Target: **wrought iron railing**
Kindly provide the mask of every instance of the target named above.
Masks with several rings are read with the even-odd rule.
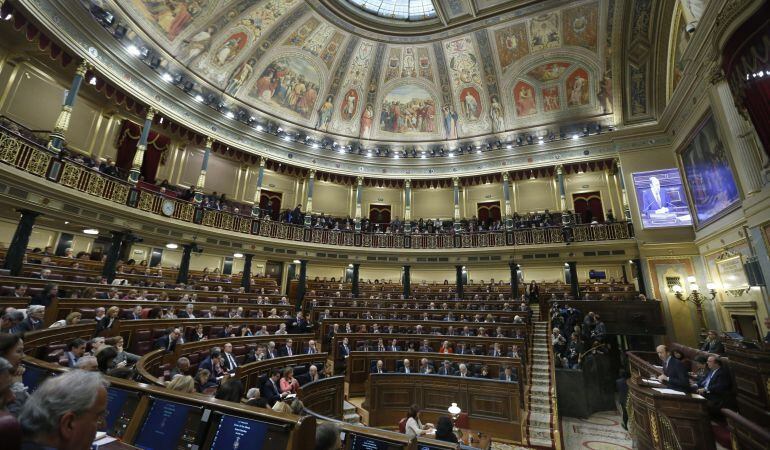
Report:
[[[531,245],[560,244],[567,242],[579,242],[633,239],[633,229],[630,222],[545,227],[483,232],[464,232],[447,234],[397,233],[393,234],[327,230],[312,228],[257,218],[247,215],[208,209],[163,193],[141,189],[127,182],[105,174],[86,166],[57,156],[41,145],[0,126],[0,162],[53,182],[98,198],[154,214],[161,215],[182,221],[242,234],[266,237],[276,239],[347,247],[425,249],[482,248],[498,248]]]

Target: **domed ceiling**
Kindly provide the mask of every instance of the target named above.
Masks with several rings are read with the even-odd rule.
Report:
[[[155,43],[170,59],[167,70],[190,72],[200,85],[220,90],[227,101],[252,107],[255,116],[337,137],[378,143],[429,142],[496,136],[506,141],[518,130],[547,124],[579,121],[611,122],[613,107],[612,27],[615,20],[614,0],[596,0],[551,2],[483,0],[417,1],[425,15],[436,5],[434,21],[440,21],[439,30],[413,36],[387,35],[387,25],[375,30],[358,25],[360,19],[345,20],[344,10],[358,9],[358,15],[381,10],[386,17],[409,0],[122,0],[111,3],[123,20]]]

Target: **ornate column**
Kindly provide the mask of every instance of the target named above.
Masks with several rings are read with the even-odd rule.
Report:
[[[618,180],[621,190],[623,206],[623,216],[627,222],[631,220],[630,211],[627,192],[623,175],[620,161],[617,157],[615,160],[615,164],[617,168],[617,172]]]
[[[121,250],[126,236],[126,232],[120,232],[112,231],[112,241],[110,249],[107,253],[105,263],[103,267],[102,276],[107,278],[108,283],[112,283],[115,277],[117,262],[120,258]]]
[[[557,184],[559,195],[560,202],[559,205],[561,211],[564,212],[566,211],[566,190],[564,178],[564,173],[562,164],[561,165],[556,166],[556,172]]]
[[[308,176],[306,209],[305,212],[304,225],[307,227],[311,226],[312,220],[311,214],[312,212],[312,201],[314,189],[314,185],[316,170],[310,170]]]
[[[198,203],[202,202],[205,183],[208,163],[213,143],[213,138],[207,137],[204,150],[203,160],[202,160],[200,172],[196,185],[195,202]]]
[[[504,171],[502,174],[503,200],[504,200],[503,209],[503,215],[506,229],[511,229],[513,225],[512,216],[511,202],[510,181],[510,177],[508,172]]]
[[[453,183],[453,191],[454,213],[454,227],[455,231],[459,231],[460,227],[460,220],[461,218],[459,201],[460,197],[459,186],[460,188],[460,181],[459,177],[453,177],[452,181]]]
[[[402,281],[403,289],[403,295],[405,300],[410,298],[411,294],[411,290],[410,283],[411,280],[410,275],[410,265],[403,265],[403,277]]]
[[[243,287],[247,293],[250,292],[251,270],[252,264],[253,254],[244,254],[244,263],[243,272],[241,280],[241,287]]]
[[[77,69],[70,88],[63,104],[52,133],[48,144],[48,148],[58,154],[61,150],[65,141],[65,134],[68,129],[72,110],[84,77],[90,66],[84,59]]]
[[[195,242],[191,244],[183,244],[183,253],[181,261],[179,266],[178,273],[176,281],[177,284],[185,284],[188,282],[190,261],[192,252],[200,250]]]
[[[352,289],[351,289],[353,297],[357,298],[359,295],[359,273],[360,263],[353,263],[352,280]]]
[[[260,159],[257,177],[256,188],[253,203],[252,214],[258,213],[261,199],[261,192],[264,178],[264,174],[267,158],[261,155]]]
[[[463,265],[456,265],[456,299],[462,300],[464,296],[464,292],[463,277],[462,278],[463,270]]]
[[[129,182],[136,184],[139,180],[145,151],[147,147],[149,134],[151,130],[151,127],[156,111],[150,107],[145,118],[145,120],[142,131],[133,160],[131,169],[129,175]]]
[[[571,294],[576,301],[580,298],[579,283],[577,272],[576,262],[572,261],[567,263],[569,272],[569,281]]]
[[[518,275],[519,265],[512,261],[509,263],[510,275],[511,297],[512,300],[515,300],[519,298],[518,292],[519,290],[519,282]]]
[[[298,284],[296,295],[295,306],[298,311],[302,309],[302,305],[305,295],[307,287],[307,280],[306,282],[307,277],[306,273],[308,260],[302,259],[304,260],[300,260],[300,268]]]
[[[362,207],[362,194],[364,178],[362,177],[357,177],[356,185],[356,189],[355,218],[355,231],[360,233],[361,229]]]
[[[404,179],[404,222],[403,220],[404,227],[404,233],[411,233],[411,195],[412,191],[411,186],[411,179]]]
[[[736,171],[745,197],[748,197],[760,191],[764,185],[761,171],[763,164],[760,154],[761,152],[754,138],[754,131],[752,126],[738,111],[735,106],[735,101],[729,86],[721,70],[717,69],[711,79],[712,85],[711,94],[715,104],[720,109],[729,130],[725,139],[730,143],[729,148],[736,166]]]
[[[31,234],[35,223],[36,217],[40,215],[38,212],[29,210],[19,210],[20,218],[5,257],[3,268],[9,270],[11,276],[19,276],[22,271],[24,258]]]
[[[636,272],[638,285],[638,289],[641,294],[648,295],[646,285],[645,277],[641,258],[637,258],[632,260],[632,265],[636,268]]]

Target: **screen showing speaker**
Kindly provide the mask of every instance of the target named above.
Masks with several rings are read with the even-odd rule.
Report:
[[[632,173],[632,175],[638,206],[643,228],[655,228],[689,226],[693,224],[689,206],[680,174],[676,168],[651,171]]]

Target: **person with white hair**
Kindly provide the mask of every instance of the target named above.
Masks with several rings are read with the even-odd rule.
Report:
[[[41,305],[30,305],[27,309],[27,316],[23,321],[19,323],[15,329],[15,334],[21,334],[37,330],[43,327],[43,321],[45,313],[45,306]]]
[[[260,407],[263,408],[267,408],[268,404],[267,400],[261,397],[260,392],[258,388],[251,388],[247,391],[246,398],[246,404],[250,406]]]
[[[42,450],[52,448],[74,450],[89,450],[106,413],[107,403],[107,392],[106,388],[109,384],[100,373],[78,370],[74,370],[55,377],[49,378],[28,398],[18,418],[23,431],[24,450]]]
[[[97,357],[88,355],[89,356],[84,356],[79,359],[75,365],[75,368],[85,371],[99,371],[98,362]]]
[[[15,402],[15,395],[12,388],[14,382],[13,377],[15,373],[15,370],[12,364],[4,358],[0,357],[0,411],[6,411],[6,406]]]

